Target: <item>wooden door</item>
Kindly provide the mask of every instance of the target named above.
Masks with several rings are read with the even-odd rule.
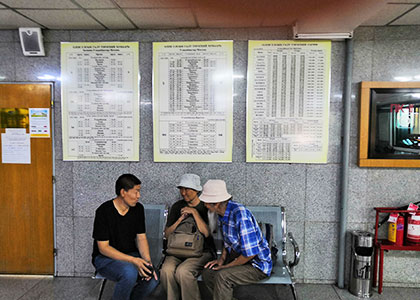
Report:
[[[30,142],[31,150],[31,164],[5,164],[0,161],[0,273],[7,274],[54,274],[53,233],[53,199],[52,176],[52,131],[49,138],[31,138]],[[51,94],[52,86],[48,84],[0,84],[0,108],[51,108]],[[5,128],[0,128],[1,133],[5,133]],[[52,117],[50,112],[50,126]]]

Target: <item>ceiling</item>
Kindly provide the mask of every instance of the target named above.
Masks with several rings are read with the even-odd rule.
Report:
[[[93,29],[97,30],[116,29],[221,28],[248,27],[258,28],[267,27],[290,26],[296,24],[300,33],[320,33],[349,32],[361,25],[374,26],[420,25],[420,0],[239,0],[0,0],[0,29],[16,29],[20,27],[40,27],[44,29],[67,29],[72,30]]]

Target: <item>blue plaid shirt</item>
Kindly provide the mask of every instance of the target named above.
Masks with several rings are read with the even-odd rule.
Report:
[[[251,264],[255,267],[259,269],[267,275],[270,276],[272,268],[271,253],[267,241],[263,236],[257,222],[251,212],[242,205],[231,200],[230,200],[227,205],[225,213],[223,217],[219,216],[219,220],[222,225],[224,244],[225,248],[229,251],[233,250],[237,253],[247,257],[257,255],[251,260]]]

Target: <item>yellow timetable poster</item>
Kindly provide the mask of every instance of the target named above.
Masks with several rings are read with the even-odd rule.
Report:
[[[138,42],[108,42],[90,43],[61,43],[61,71],[62,113],[63,159],[71,161],[139,161],[139,77]]]
[[[159,162],[232,162],[232,142],[233,52],[233,41],[203,41],[201,42],[165,42],[153,43],[153,119],[154,141],[154,161]]]
[[[331,41],[285,41],[249,41],[248,60],[247,117],[247,162],[310,163],[327,163],[330,77]]]

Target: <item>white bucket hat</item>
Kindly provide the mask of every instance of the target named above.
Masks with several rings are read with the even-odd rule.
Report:
[[[185,188],[189,188],[198,191],[202,191],[202,187],[200,183],[200,178],[198,175],[194,174],[185,174],[181,176],[179,183],[177,186],[179,188],[183,187]]]
[[[200,200],[206,203],[217,203],[225,201],[231,198],[232,196],[227,192],[226,183],[222,180],[209,180],[203,185],[203,190],[200,196],[199,197]]]

